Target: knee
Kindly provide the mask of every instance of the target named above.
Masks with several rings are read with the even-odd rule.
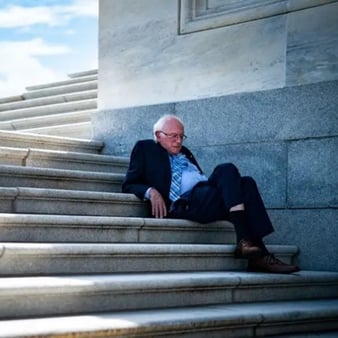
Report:
[[[223,163],[218,165],[217,165],[215,169],[215,170],[219,170],[234,171],[238,171],[237,167],[232,163]]]
[[[252,187],[257,188],[257,184],[254,178],[250,176],[243,176],[242,179],[243,183],[247,185],[247,186],[251,186]]]
[[[220,173],[224,174],[224,173],[228,175],[230,174],[235,175],[239,175],[239,171],[237,167],[232,163],[223,163],[218,165],[217,165],[215,169],[214,170],[215,173]]]

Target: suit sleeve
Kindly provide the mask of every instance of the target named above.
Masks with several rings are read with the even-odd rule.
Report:
[[[122,192],[126,193],[130,193],[134,194],[142,200],[146,191],[149,187],[145,182],[145,154],[142,146],[140,142],[137,142],[134,147],[131,153],[129,166],[122,186]]]

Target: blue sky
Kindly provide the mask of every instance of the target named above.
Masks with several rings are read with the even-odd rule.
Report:
[[[27,86],[63,80],[67,78],[67,74],[89,70],[97,68],[98,40],[98,0],[0,0],[0,97],[22,94]]]

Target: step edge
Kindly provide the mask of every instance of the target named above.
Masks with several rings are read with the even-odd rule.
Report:
[[[161,309],[116,312],[86,314],[86,315],[61,316],[55,317],[8,320],[1,321],[2,331],[0,337],[5,338],[36,336],[47,337],[51,334],[55,337],[63,337],[71,332],[76,333],[78,338],[87,337],[89,333],[99,337],[115,332],[121,336],[132,333],[133,337],[149,336],[156,337],[170,332],[172,334],[176,333],[181,334],[191,332],[207,332],[208,328],[219,329],[230,328],[234,329],[243,327],[243,322],[253,330],[262,326],[274,326],[278,318],[267,313],[264,317],[258,311],[263,307],[270,307],[271,303],[262,302],[257,306],[253,303],[249,311],[248,304],[230,305],[215,305]],[[338,299],[332,300],[314,300],[297,302],[287,301],[278,301],[274,305],[283,308],[293,305],[293,310],[284,310],[279,315],[279,323],[285,323],[290,324],[293,320],[295,312],[297,318],[305,323],[312,322],[313,318],[335,320],[338,314]],[[231,307],[234,311],[231,315],[229,312]],[[328,309],[323,313],[324,308]]]

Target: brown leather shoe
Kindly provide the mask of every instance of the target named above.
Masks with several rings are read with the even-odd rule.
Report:
[[[247,271],[254,272],[259,272],[280,273],[287,274],[297,272],[301,270],[298,266],[287,264],[283,262],[276,258],[273,254],[269,254],[262,257],[250,259],[248,262],[248,266]]]
[[[262,249],[257,246],[255,246],[252,242],[248,240],[242,239],[237,245],[236,249],[235,250],[235,257],[238,258],[245,258],[258,257],[263,255],[263,253]]]

